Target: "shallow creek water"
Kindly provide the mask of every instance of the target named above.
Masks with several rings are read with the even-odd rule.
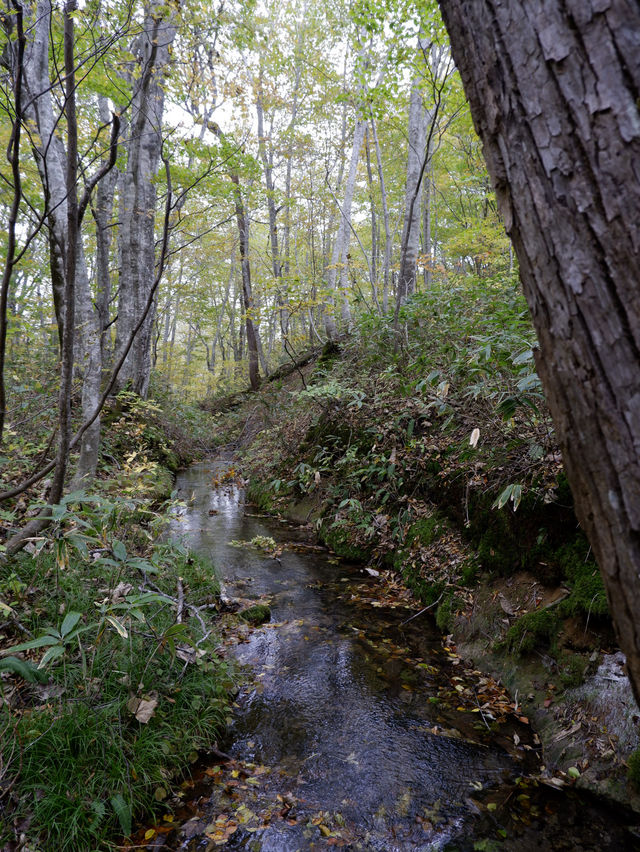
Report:
[[[225,747],[234,762],[208,767],[193,794],[195,814],[172,841],[173,849],[227,848],[270,852],[338,848],[384,852],[449,849],[636,849],[624,818],[601,810],[597,804],[518,779],[537,769],[539,760],[534,738],[527,726],[516,722],[498,726],[442,696],[453,695],[463,666],[445,646],[426,614],[407,622],[415,611],[376,599],[377,580],[360,567],[338,562],[327,553],[291,544],[307,541],[294,527],[252,514],[238,485],[212,486],[229,459],[195,465],[178,476],[177,487],[189,506],[173,520],[171,533],[214,561],[230,597],[269,601],[272,623],[247,630],[229,652],[246,671]],[[284,546],[277,561],[253,549],[229,545],[232,540],[246,540],[268,535]]]

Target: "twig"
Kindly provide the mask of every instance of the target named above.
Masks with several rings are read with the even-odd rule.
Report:
[[[473,689],[474,695],[474,699],[480,715],[484,723],[488,730],[491,730],[485,718],[482,707],[480,706],[475,688]]]
[[[181,624],[182,622],[184,603],[184,592],[182,580],[182,577],[178,577],[177,582],[177,590],[178,594],[177,607],[177,614],[176,623]]]
[[[401,627],[406,624],[410,621],[418,617],[438,604],[444,595],[444,591],[438,598],[438,599],[428,606],[408,618],[397,626]]]
[[[140,591],[153,591],[165,600],[174,604],[179,610],[179,600],[163,592],[156,584],[149,580],[144,573],[144,581],[142,585],[138,587]],[[199,608],[192,604],[186,603],[187,610],[194,615],[199,622],[202,629],[203,635],[195,644],[196,648],[209,637],[211,630],[208,630],[205,623],[200,615]],[[183,607],[184,605],[184,597],[183,599]]]

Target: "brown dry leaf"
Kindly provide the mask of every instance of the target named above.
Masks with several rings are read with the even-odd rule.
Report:
[[[146,724],[152,717],[158,704],[158,700],[157,693],[152,692],[145,698],[140,698],[136,696],[131,696],[127,703],[127,708],[135,717],[141,723]]]

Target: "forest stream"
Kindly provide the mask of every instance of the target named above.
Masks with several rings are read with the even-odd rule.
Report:
[[[573,789],[533,780],[544,771],[534,732],[513,714],[498,725],[498,713],[479,701],[477,707],[460,706],[455,694],[488,688],[480,672],[470,673],[432,624],[428,612],[412,619],[418,608],[379,596],[379,581],[363,567],[345,564],[312,544],[307,531],[254,513],[238,484],[215,485],[231,460],[224,457],[182,471],[177,481],[180,497],[188,503],[172,523],[171,533],[210,558],[217,567],[229,597],[270,604],[271,622],[242,630],[224,647],[245,672],[226,742],[219,745],[232,759],[204,761],[195,784],[186,793],[181,828],[163,839],[173,849],[241,849],[280,852],[332,848],[392,852],[408,850],[536,849],[611,850],[638,848],[634,829],[624,813],[617,813]],[[259,536],[275,539],[283,551],[274,559],[254,547],[239,547],[235,542],[255,540]]]

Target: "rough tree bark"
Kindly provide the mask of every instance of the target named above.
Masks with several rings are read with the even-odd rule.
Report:
[[[640,169],[640,4],[629,0],[439,0],[442,12],[507,228],[519,259],[521,278],[540,342],[536,360],[556,428],[579,519],[598,559],[636,700],[640,700],[640,455]]]

